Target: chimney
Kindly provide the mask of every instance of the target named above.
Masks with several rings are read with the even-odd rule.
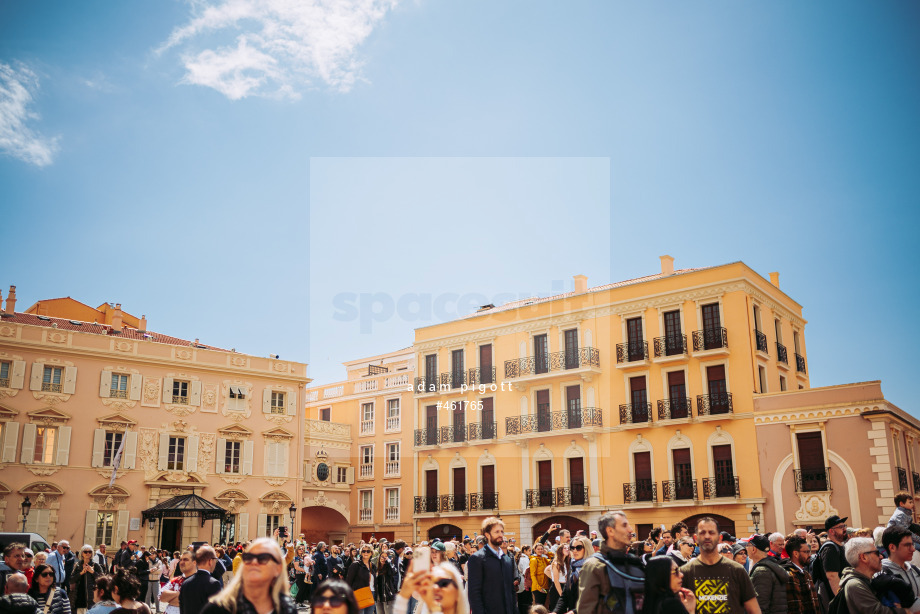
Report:
[[[147,323],[146,316],[144,315],[143,314],[139,322],[139,329],[142,333],[147,331]]]
[[[573,279],[574,279],[574,292],[577,294],[581,294],[587,292],[587,277],[584,275],[575,275]]]
[[[6,303],[6,307],[5,311],[10,314],[13,314],[15,311],[16,297],[16,286],[11,284],[10,288]]]
[[[778,290],[780,286],[779,281],[779,272],[771,272],[770,275],[770,280],[771,284],[775,286]]]
[[[2,298],[2,290],[0,290],[0,312],[2,312],[3,311],[2,306],[3,305]]]
[[[115,306],[113,315],[112,316],[112,324],[111,324],[113,332],[122,332],[123,326],[123,322],[121,308],[121,304],[117,303]]]
[[[674,257],[667,255],[660,256],[661,268],[661,274],[664,276],[672,275],[674,272]]]

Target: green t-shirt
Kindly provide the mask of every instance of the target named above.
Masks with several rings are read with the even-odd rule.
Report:
[[[693,591],[697,599],[696,614],[744,614],[743,603],[757,597],[751,580],[743,566],[720,555],[718,562],[712,565],[705,564],[697,557],[680,568],[683,574],[682,586]]]

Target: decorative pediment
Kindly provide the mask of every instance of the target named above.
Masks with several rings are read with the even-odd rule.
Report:
[[[62,424],[70,420],[73,417],[53,407],[45,407],[45,408],[33,411],[28,413],[30,420],[34,423],[54,425],[52,424]]]
[[[0,404],[0,422],[6,421],[13,420],[17,417],[18,413],[17,412]]]
[[[155,483],[166,483],[178,485],[193,485],[206,483],[197,474],[184,471],[166,471],[161,473],[152,481]]]
[[[279,426],[262,432],[263,438],[267,441],[279,441],[292,439],[296,436],[291,432]]]
[[[105,428],[106,427],[118,429],[120,430],[136,426],[137,422],[130,418],[120,413],[117,412],[103,417],[97,418],[97,421],[101,427]]]
[[[128,491],[117,485],[109,486],[105,484],[92,489],[89,493],[99,509],[117,509],[120,505],[125,503],[129,495]]]
[[[220,428],[217,432],[220,437],[232,440],[250,439],[255,434],[252,430],[240,423],[230,425]]]
[[[245,502],[250,500],[249,499],[248,495],[244,492],[240,490],[229,489],[222,492],[213,498],[216,501],[228,501],[233,500]]]
[[[0,483],[0,497],[4,496],[11,493],[12,492],[10,488],[5,484],[1,482]]]
[[[275,502],[274,501],[291,503],[292,499],[290,495],[282,491],[275,490],[267,493],[261,496],[259,500],[263,503],[269,504]]]
[[[18,492],[22,495],[31,497],[31,504],[37,509],[44,509],[49,507],[52,503],[56,503],[64,493],[62,489],[53,483],[45,482],[35,482],[21,488]]]

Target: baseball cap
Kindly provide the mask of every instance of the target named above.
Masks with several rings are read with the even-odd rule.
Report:
[[[601,545],[601,541],[599,538],[592,541],[592,546],[596,547],[600,547]]]
[[[722,531],[720,534],[723,542],[735,542],[736,538],[726,531]]]
[[[833,515],[825,520],[825,530],[828,530],[837,525],[841,523],[845,523],[848,519],[848,517],[844,517],[842,518],[836,515]]]
[[[128,545],[134,544],[136,545],[138,543],[137,540],[130,540],[126,543],[128,543]]]
[[[444,543],[440,541],[436,541],[432,543],[431,548],[432,550],[443,551],[441,552],[446,551],[446,547]]]
[[[764,535],[755,535],[749,539],[749,544],[761,551],[769,551],[770,545],[768,537]]]

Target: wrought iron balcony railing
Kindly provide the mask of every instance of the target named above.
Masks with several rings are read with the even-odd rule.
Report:
[[[472,386],[482,384],[491,384],[496,382],[496,369],[494,366],[486,369],[476,368],[472,368],[468,370],[467,379],[467,385]]]
[[[585,505],[589,502],[588,486],[577,484],[570,487],[561,487],[546,489],[530,489],[525,491],[525,499],[527,508],[546,507],[560,507],[576,505]]]
[[[634,404],[621,404],[619,408],[621,424],[625,424],[644,423],[649,422],[651,413],[651,403],[636,403]]]
[[[682,334],[680,335],[673,335],[653,338],[654,354],[656,358],[664,356],[677,356],[687,354],[687,336]]]
[[[907,470],[901,467],[896,467],[898,477],[899,489],[903,491],[907,491],[909,487],[908,484]]]
[[[570,410],[559,412],[531,414],[506,418],[506,436],[588,427],[602,427],[602,410],[598,408],[581,408],[576,410]]]
[[[704,499],[722,498],[729,497],[740,498],[740,489],[738,476],[727,476],[719,478],[702,478],[703,496]]]
[[[10,378],[0,378],[0,388],[9,388],[10,386]]]
[[[439,379],[437,375],[430,378],[426,377],[414,377],[414,390],[416,394],[423,394],[439,391]],[[434,390],[431,390],[433,386]]]
[[[491,422],[479,422],[467,424],[467,430],[468,440],[473,441],[495,439],[497,438],[497,422],[493,421]]]
[[[478,493],[469,493],[469,512],[498,509],[498,492],[478,492]]]
[[[439,432],[439,444],[454,443],[461,443],[466,441],[466,424],[461,424],[459,425],[449,425],[440,427]]]
[[[699,330],[693,332],[693,348],[694,352],[724,348],[728,348],[727,339],[727,330],[723,327]]]
[[[565,351],[526,357],[514,360],[508,360],[504,362],[505,378],[512,378],[544,374],[554,371],[566,370],[592,366],[599,367],[599,350],[592,347],[583,347],[571,352]]]
[[[806,367],[805,358],[801,355],[795,352],[796,368],[797,372],[806,373]]]
[[[617,363],[634,362],[647,360],[649,357],[647,340],[636,343],[627,343],[617,344],[616,349]]]
[[[671,480],[662,482],[662,489],[663,501],[668,502],[683,500],[698,500],[697,480],[692,479],[690,480]]]
[[[446,495],[440,495],[440,510],[442,513],[447,512],[462,512],[467,510],[467,498],[465,495],[459,497],[453,494],[448,494]]]
[[[498,438],[497,427],[497,422],[479,422],[462,425],[451,425],[428,429],[415,429],[414,446],[435,445],[494,439]]]
[[[110,392],[110,398],[114,398],[127,399],[128,395],[127,390],[123,390],[111,389]]]
[[[414,446],[438,445],[439,441],[438,438],[439,432],[437,428],[430,429],[416,429],[415,431]]]
[[[692,418],[692,399],[684,397],[678,397],[673,399],[657,400],[658,420],[679,419]]]
[[[830,470],[829,466],[824,468],[804,469],[794,469],[795,488],[798,493],[804,492],[831,491]]]
[[[428,513],[435,513],[440,511],[440,498],[436,495],[429,496],[415,496],[415,514]]]
[[[628,504],[642,502],[658,502],[657,489],[657,484],[650,479],[642,479],[635,482],[623,484],[624,503]]]
[[[777,359],[779,363],[780,362],[788,364],[787,351],[786,347],[782,343],[776,342],[777,355]]]
[[[189,405],[189,397],[181,395],[172,395],[172,403],[176,404]],[[274,405],[272,408],[274,414]]]
[[[63,385],[60,383],[42,382],[41,386],[42,392],[51,392],[60,393],[63,389]]]
[[[717,393],[706,395],[697,395],[697,415],[700,416],[733,413],[732,393],[727,392],[725,393]]]
[[[756,347],[757,350],[768,354],[768,344],[766,335],[760,331],[755,329]]]

